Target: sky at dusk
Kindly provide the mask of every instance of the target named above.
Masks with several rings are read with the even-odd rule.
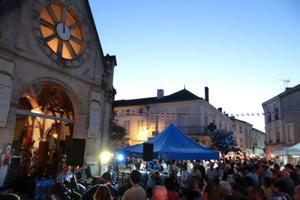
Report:
[[[284,91],[284,85],[281,79],[290,79],[288,86],[292,87],[300,83],[300,0],[165,0],[89,0],[104,54],[116,55],[118,65],[115,69],[114,80],[114,86],[117,91],[116,100],[150,97],[156,96],[156,89],[164,89],[165,96],[185,88],[198,96],[204,97],[204,87],[208,86],[210,90],[210,103],[217,108],[222,107],[225,112],[234,114],[239,113],[263,113],[262,103]],[[261,116],[237,118],[253,123],[254,127],[264,131],[264,118]]]

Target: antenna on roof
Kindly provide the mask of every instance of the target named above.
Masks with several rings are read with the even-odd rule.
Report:
[[[282,79],[279,81],[283,82],[284,88],[285,91],[288,86],[288,83],[291,81],[288,79]]]
[[[184,89],[186,89],[185,83],[184,85]]]

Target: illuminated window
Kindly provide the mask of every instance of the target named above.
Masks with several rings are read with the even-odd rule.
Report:
[[[48,46],[53,52],[59,56],[67,60],[71,60],[79,56],[82,51],[83,43],[83,39],[82,34],[81,27],[79,23],[76,19],[76,17],[70,9],[65,7],[63,4],[52,3],[42,9],[40,16],[40,30],[43,38]]]

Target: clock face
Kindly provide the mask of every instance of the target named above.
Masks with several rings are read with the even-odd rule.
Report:
[[[75,13],[74,9],[72,9],[70,5],[62,4],[64,3],[52,2],[54,3],[49,3],[39,9],[35,9],[35,13],[34,22],[35,32],[41,45],[48,55],[55,61],[64,66],[68,66],[72,67],[80,65],[83,60],[87,57],[86,48],[87,40],[83,37],[87,35],[83,33],[83,26],[79,19],[80,19]]]

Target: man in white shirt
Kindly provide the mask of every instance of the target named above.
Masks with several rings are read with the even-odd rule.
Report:
[[[72,175],[69,170],[69,165],[68,167],[65,163],[64,165],[63,163],[62,170],[58,175],[57,174],[56,181],[54,182],[59,183],[63,185],[67,182],[68,183],[70,183],[70,181],[72,177]]]
[[[140,186],[141,174],[139,171],[135,170],[131,172],[129,179],[132,186],[132,187],[125,192],[121,199],[122,200],[145,200],[146,198],[146,194],[144,189]]]

